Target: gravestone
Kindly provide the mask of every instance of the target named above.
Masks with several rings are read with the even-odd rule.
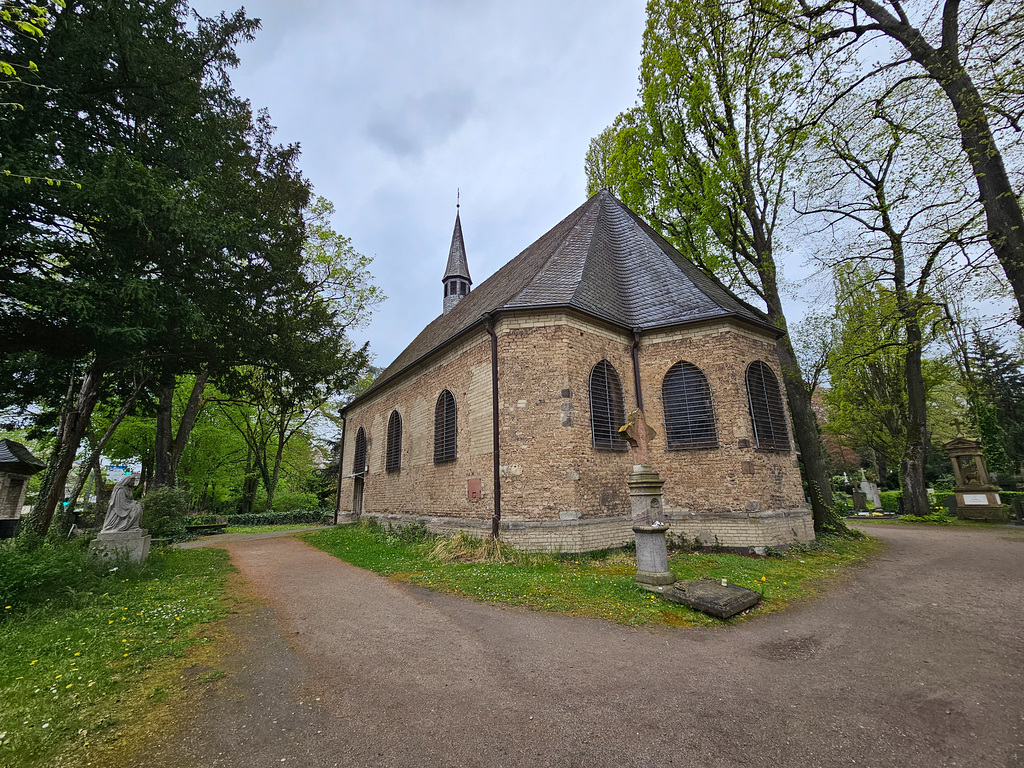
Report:
[[[10,538],[16,535],[21,516],[29,479],[33,475],[45,469],[45,464],[31,453],[24,445],[8,439],[1,439],[0,444],[0,538]]]
[[[690,581],[678,581],[670,588],[666,588],[663,594],[669,601],[684,605],[723,619],[733,616],[758,604],[761,600],[761,595],[756,591],[730,584],[722,584],[716,581],[704,580],[692,580]]]
[[[883,511],[879,490],[877,484],[868,480],[863,470],[861,470],[860,490],[873,505],[875,510],[880,512]]]
[[[852,492],[853,515],[866,516],[870,514],[866,505],[867,496],[862,492],[856,490]]]

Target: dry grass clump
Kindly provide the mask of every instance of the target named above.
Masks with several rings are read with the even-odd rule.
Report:
[[[506,564],[518,562],[522,554],[510,546],[489,536],[479,538],[465,531],[461,531],[449,537],[442,537],[428,550],[427,555],[430,559],[443,563],[501,563]]]

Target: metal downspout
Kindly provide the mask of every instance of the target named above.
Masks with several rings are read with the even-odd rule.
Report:
[[[643,404],[639,363],[639,345],[641,333],[639,329],[633,329],[632,360],[637,407],[642,411],[643,409]]]
[[[342,486],[342,482],[344,477],[343,466],[346,424],[346,419],[343,414],[339,414],[342,422],[341,441],[339,451],[339,463],[338,472],[339,476],[337,486],[337,496],[334,517],[334,525],[338,525],[338,517],[340,510]]]
[[[492,316],[487,314],[485,328],[491,339],[491,368],[492,390],[492,435],[494,512],[492,516],[491,536],[496,540],[499,536],[501,513],[500,456],[499,429],[498,371],[497,366],[497,339]]]

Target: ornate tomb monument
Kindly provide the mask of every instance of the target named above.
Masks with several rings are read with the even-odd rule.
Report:
[[[989,521],[1006,521],[1008,517],[1007,510],[1002,504],[998,487],[991,482],[982,452],[982,444],[980,440],[966,438],[961,432],[956,437],[943,446],[950,456],[954,471],[956,485],[954,489],[957,505],[957,516],[963,519]]]

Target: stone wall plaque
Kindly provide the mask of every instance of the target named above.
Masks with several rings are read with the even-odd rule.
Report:
[[[988,505],[989,501],[986,494],[981,494],[963,493],[963,501],[965,505]]]

